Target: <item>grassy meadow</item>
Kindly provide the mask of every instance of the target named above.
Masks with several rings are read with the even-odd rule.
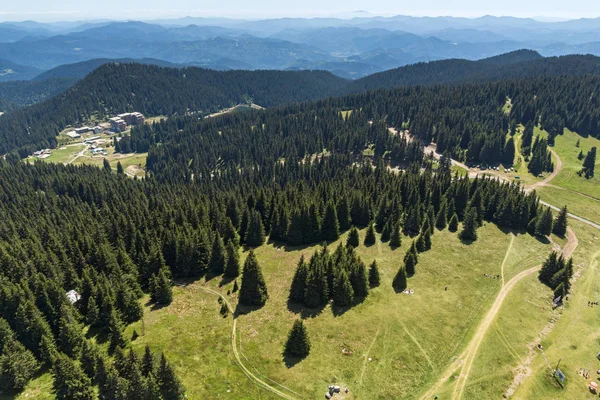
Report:
[[[240,316],[237,321],[239,345],[245,363],[255,372],[300,394],[299,398],[320,398],[331,383],[350,388],[348,399],[416,398],[462,350],[500,289],[501,280],[488,278],[484,274],[501,275],[503,260],[507,279],[520,271],[538,264],[550,248],[528,235],[512,236],[487,223],[479,231],[480,239],[471,245],[462,244],[455,234],[437,231],[433,237],[433,249],[420,255],[416,275],[409,279],[409,287],[415,290],[414,295],[396,294],[390,285],[410,242],[406,237],[400,249],[392,251],[387,244],[378,243],[370,247],[359,246],[358,253],[367,265],[376,259],[380,267],[382,282],[363,302],[349,309],[339,310],[328,306],[320,310],[309,310],[287,303],[289,288],[300,255],[310,256],[318,247],[286,249],[267,244],[255,250],[263,270],[270,297],[265,307]],[[220,317],[217,297],[201,290],[200,285],[207,285],[226,295],[232,286],[231,282],[221,286],[221,278],[175,288],[174,302],[168,307],[156,310],[146,309],[145,320],[128,327],[128,334],[145,332],[132,345],[141,352],[146,343],[166,354],[175,365],[192,398],[227,398],[244,399],[271,398],[269,393],[255,387],[235,364],[229,347],[232,319]],[[312,341],[311,355],[295,365],[286,365],[281,355],[284,341],[294,320],[303,316]],[[522,358],[526,355],[526,347],[513,344]],[[498,392],[485,390],[485,398],[496,398]],[[542,298],[544,290],[535,281],[534,288]],[[504,328],[509,337],[515,336],[508,330],[516,328],[511,325]],[[235,305],[236,295],[229,295]]]

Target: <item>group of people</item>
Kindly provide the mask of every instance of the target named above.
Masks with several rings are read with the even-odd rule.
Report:
[[[597,300],[596,302],[588,301],[588,307],[598,306],[599,304],[599,303]]]

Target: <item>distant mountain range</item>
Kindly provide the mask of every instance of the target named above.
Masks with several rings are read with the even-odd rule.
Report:
[[[370,74],[419,62],[456,58],[476,60],[524,48],[535,50],[544,56],[572,54],[600,54],[600,19],[585,19],[557,22],[540,21],[528,18],[498,17],[487,16],[473,19],[446,17],[412,17],[406,16],[384,17],[362,16],[348,19],[324,18],[287,18],[253,21],[186,17],[172,20],[114,22],[100,21],[45,24],[30,21],[0,24],[0,81],[27,80],[40,73],[59,66],[96,59],[152,59],[180,65],[190,65],[219,70],[242,69],[254,70],[263,69],[295,70],[324,69],[344,78],[357,79]]]

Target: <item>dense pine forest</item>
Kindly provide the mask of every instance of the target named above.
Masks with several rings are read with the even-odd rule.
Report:
[[[474,85],[417,87],[375,91],[242,115],[230,115],[204,121],[195,117],[173,118],[154,125],[135,129],[117,145],[117,152],[149,152],[147,168],[158,176],[189,180],[234,168],[250,163],[288,159],[296,160],[324,152],[359,155],[367,148],[372,149],[374,156],[396,165],[417,161],[417,142],[436,142],[439,153],[446,152],[456,159],[485,163],[512,162],[515,149],[507,145],[507,132],[514,132],[518,122],[527,126],[526,132],[532,133],[535,123],[550,133],[549,141],[528,142],[524,139],[523,148],[528,157],[533,145],[532,172],[536,174],[553,169],[546,146],[566,127],[582,134],[596,135],[600,130],[600,100],[595,88],[600,84],[600,78],[596,76],[583,77],[545,78]],[[387,126],[410,130],[410,136],[419,139],[408,144],[399,136],[389,136]],[[512,104],[511,114],[506,115],[501,109],[510,97]],[[244,157],[246,149],[251,149],[252,158]]]
[[[25,108],[16,110],[0,119],[0,154],[19,148],[23,157],[35,148],[56,146],[56,134],[69,125],[84,121],[93,116],[101,118],[129,111],[138,111],[148,115],[182,115],[189,112],[212,112],[243,102],[252,101],[262,106],[267,107],[319,98],[340,88],[346,81],[327,72],[321,71],[288,72],[280,71],[215,71],[196,68],[177,69],[137,64],[108,64],[99,68],[65,92],[47,101]]]
[[[463,239],[476,240],[476,228],[485,220],[518,229],[539,225],[548,211],[540,210],[535,194],[526,194],[517,186],[489,179],[473,180],[451,176],[449,159],[444,158],[434,174],[432,162],[424,158],[420,147],[392,134],[380,122],[360,128],[361,115],[332,121],[331,110],[323,109],[315,114],[313,109],[287,119],[281,115],[278,129],[287,131],[289,151],[297,151],[297,156],[276,159],[285,142],[269,133],[254,132],[249,124],[246,136],[255,134],[262,151],[242,143],[239,135],[232,129],[229,147],[223,142],[222,154],[237,151],[222,159],[209,148],[198,148],[192,173],[152,160],[150,179],[133,180],[104,168],[0,161],[0,265],[1,293],[0,324],[3,330],[3,359],[19,367],[2,369],[3,391],[20,391],[39,368],[51,367],[54,373],[54,389],[58,399],[72,398],[74,388],[88,388],[82,398],[92,398],[91,387],[97,384],[101,399],[129,398],[130,393],[160,393],[159,399],[180,398],[183,391],[166,359],[155,360],[150,348],[142,361],[134,353],[126,357],[121,349],[131,340],[123,335],[123,326],[143,317],[139,299],[146,292],[156,304],[168,304],[172,298],[169,279],[196,279],[207,275],[233,279],[240,275],[239,247],[259,245],[269,238],[286,246],[334,240],[353,226],[368,226],[382,232],[382,239],[396,249],[401,239],[400,231],[416,238],[410,274],[418,273],[416,251],[427,251],[434,230],[464,219]],[[367,269],[348,248],[314,257],[307,265],[305,279],[295,278],[290,299],[314,307],[333,298],[338,305],[352,304],[353,298],[368,295]],[[262,304],[269,299],[260,272],[260,262],[249,255],[244,268],[239,299],[245,304]],[[111,357],[90,343],[81,332],[86,325],[100,341],[106,340]],[[292,296],[299,286],[319,292],[319,304]],[[359,152],[369,137],[375,140],[375,164]],[[318,157],[301,157],[326,144],[336,150]],[[239,126],[238,116],[227,116],[210,124]],[[387,172],[386,163],[401,163],[408,166],[404,172]],[[76,289],[82,299],[71,305],[64,293]],[[340,270],[323,269],[335,258],[340,259]],[[309,120],[334,124],[327,127],[306,125]],[[356,122],[358,132],[340,127]],[[306,133],[323,129],[319,136]],[[377,240],[372,234],[367,245]],[[263,118],[266,114],[258,114],[250,118]],[[181,153],[176,159],[189,160]]]
[[[428,85],[493,82],[502,80],[547,77],[594,75],[600,74],[600,58],[592,55],[572,55],[544,58],[534,51],[528,50],[521,50],[477,61],[455,59],[415,64],[374,74],[352,82],[343,90],[347,93],[354,93],[368,90],[415,85]]]

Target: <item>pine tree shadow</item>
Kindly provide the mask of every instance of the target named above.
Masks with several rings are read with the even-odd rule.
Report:
[[[348,311],[364,302],[366,298],[366,296],[362,296],[364,297],[355,297],[353,300],[352,305],[344,307],[336,307],[335,304],[332,304],[332,312],[335,318],[344,314]]]
[[[244,305],[238,302],[232,317],[236,318],[241,315],[245,315],[258,310],[264,307],[264,305]]]
[[[279,247],[277,248],[282,248],[285,252],[289,252],[296,251],[304,250],[308,248],[312,247],[318,244],[318,242],[316,243],[305,244],[297,245],[293,245],[283,244]]]
[[[472,245],[476,240],[467,239],[465,238],[459,237],[461,243],[468,246]]]
[[[101,327],[90,327],[86,333],[85,337],[88,339],[95,338],[98,344],[102,344],[108,342],[109,338],[109,334],[106,330]]]
[[[221,280],[219,284],[219,287],[222,287],[234,281],[237,277],[235,278],[227,277],[224,275],[223,275]]]
[[[287,307],[289,311],[293,312],[295,314],[299,314],[302,319],[311,318],[315,318],[323,312],[325,305],[320,306],[315,308],[309,308],[304,305],[305,304],[293,302],[288,299],[287,303]]]
[[[550,239],[548,237],[544,236],[535,235],[536,240],[541,243],[546,245],[551,243]]]
[[[297,364],[304,360],[305,357],[294,357],[284,354],[283,355],[283,361],[284,363],[288,369],[293,367]]]
[[[150,307],[150,311],[155,311],[159,310],[168,306],[167,304],[162,304],[155,302],[151,301],[153,300],[148,300],[145,305],[146,307]]]

